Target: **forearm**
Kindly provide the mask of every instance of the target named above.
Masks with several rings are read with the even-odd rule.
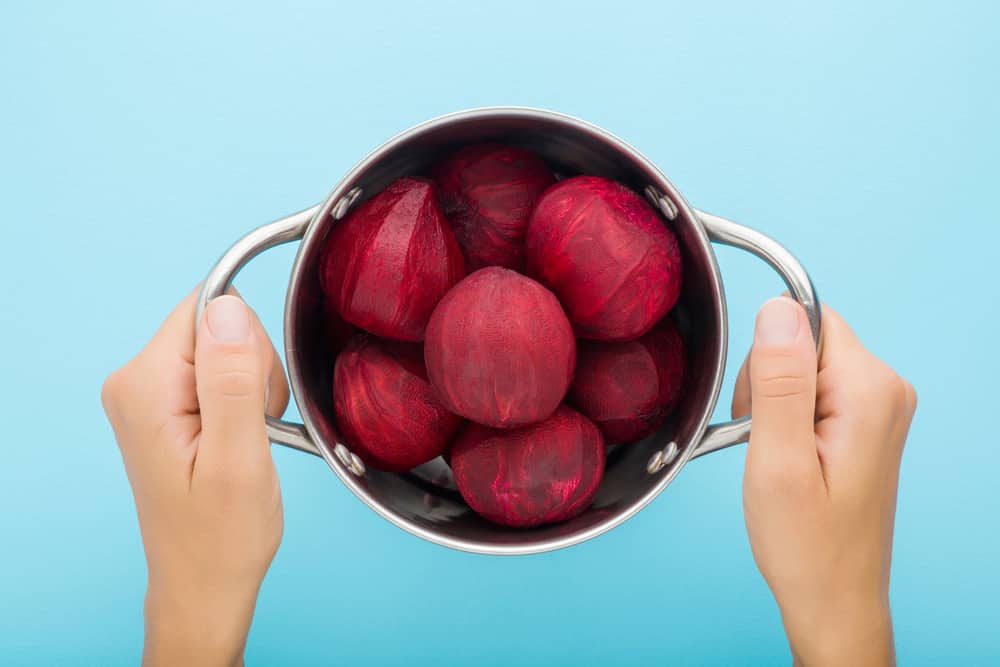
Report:
[[[895,663],[895,656],[891,618],[887,604],[875,603],[862,605],[846,605],[839,608],[828,608],[804,617],[783,613],[787,635],[796,667],[818,667],[848,665],[863,667],[892,667]]]
[[[253,613],[253,603],[242,600],[222,600],[212,596],[179,594],[175,591],[154,590],[151,586],[145,602],[145,638],[142,663],[144,667],[158,667],[162,665],[184,665],[194,667],[242,667],[245,644]]]

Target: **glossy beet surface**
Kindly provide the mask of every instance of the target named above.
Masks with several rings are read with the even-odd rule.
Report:
[[[426,376],[421,350],[418,344],[381,341],[367,334],[358,334],[337,358],[334,374],[334,409],[338,427],[351,448],[368,466],[387,471],[405,471],[430,460],[444,452],[461,424],[461,419],[447,410],[437,398]]]
[[[590,505],[602,479],[605,462],[605,443],[599,430],[588,418],[563,404],[544,422],[510,430],[501,430],[470,424],[457,439],[451,451],[451,464],[458,490],[473,510],[490,521],[513,527],[528,527],[566,520],[580,513]]]
[[[425,356],[429,378],[447,407],[458,414],[484,425],[508,428],[540,421],[551,415],[565,395],[573,374],[576,347],[571,326],[557,300],[550,291],[532,279],[501,267],[489,267],[475,272],[464,279],[444,297],[434,312],[427,329]]]
[[[432,183],[424,179],[401,178],[350,213],[327,237],[321,261],[321,280],[326,297],[346,321],[370,332],[387,338],[410,341],[422,341],[430,315],[439,300],[465,274],[464,261],[454,235],[439,206]]]
[[[576,372],[567,400],[596,423],[609,443],[631,442],[650,434],[662,424],[674,408],[680,395],[685,375],[685,347],[677,328],[670,320],[664,320],[636,341],[619,343],[584,341],[579,342]]]
[[[528,273],[550,288],[560,300],[578,335],[583,338],[614,341],[633,340],[646,332],[670,310],[679,296],[682,275],[681,258],[676,237],[643,199],[621,184],[604,178],[589,176],[578,176],[560,182],[547,190],[538,201],[530,219],[526,236],[526,253]]]
[[[439,188],[440,201],[466,259],[469,272],[494,264],[521,271],[524,267],[524,235],[529,215],[539,195],[555,181],[550,169],[540,157],[526,149],[498,144],[475,144],[460,149],[437,166],[432,174]]]

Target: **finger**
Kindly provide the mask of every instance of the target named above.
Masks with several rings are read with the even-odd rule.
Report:
[[[904,380],[904,386],[906,409],[906,414],[911,420],[914,415],[918,404],[918,399],[916,391],[912,384],[908,381]]]
[[[766,302],[758,315],[748,374],[753,412],[753,422],[748,455],[771,461],[781,461],[791,464],[810,462],[818,468],[814,428],[817,366],[816,351],[805,312],[801,306],[787,297],[777,297]]]
[[[166,318],[140,355],[145,365],[165,380],[149,390],[150,397],[161,404],[171,406],[171,414],[186,414],[197,413],[199,408],[194,389],[195,311],[201,287],[200,285],[190,292]],[[279,355],[265,332],[265,336],[274,358],[274,363],[268,390],[267,413],[277,417],[285,411],[289,398],[289,390]],[[233,286],[229,286],[226,293],[240,297],[239,291]],[[188,368],[174,368],[179,358]]]
[[[849,412],[848,407],[857,402],[852,396],[852,389],[857,383],[858,377],[866,377],[870,375],[871,365],[879,363],[867,350],[851,328],[837,311],[825,304],[823,308],[822,346],[818,366],[817,397],[816,420],[821,422],[829,418]]]
[[[168,316],[151,339],[146,348],[147,350],[158,353],[163,352],[178,354],[190,363],[194,364],[195,332],[195,316],[198,299],[203,285],[199,283],[178,305]],[[234,295],[240,297],[239,291],[231,285],[226,289],[226,294]]]
[[[267,342],[273,357],[271,371],[266,392],[266,414],[275,417],[280,417],[286,409],[289,399],[289,389],[281,358],[258,317],[251,309],[251,316],[255,329]],[[240,293],[232,284],[227,290],[227,294],[231,294],[243,299]]]
[[[743,417],[751,412],[751,394],[749,380],[749,369],[750,357],[748,353],[740,368],[735,382],[731,408],[731,415],[734,419]]]
[[[143,381],[142,392],[131,392],[132,403],[148,412],[160,415],[181,416],[198,413],[198,406],[195,393],[193,361],[194,351],[194,317],[198,290],[194,289],[169,314],[152,337],[143,348],[125,367],[134,369],[133,376],[141,378],[156,377],[156,382]]]
[[[281,358],[278,352],[255,312],[251,308],[251,318],[257,331],[266,339],[273,356],[272,368],[267,390],[267,404],[266,411],[268,415],[277,417],[283,415],[289,400],[289,389]],[[241,294],[235,286],[231,285],[227,289],[226,293],[243,299]]]
[[[200,284],[182,300],[166,318],[150,340],[143,352],[159,357],[167,354],[178,355],[189,363],[193,363],[195,342],[195,328],[194,323],[197,300],[200,289]]]
[[[280,417],[284,412],[289,402],[289,388],[281,359],[272,343],[271,348],[273,357],[271,371],[269,379],[266,406],[266,413],[273,417]]]
[[[822,369],[840,364],[852,357],[856,357],[868,353],[866,349],[853,330],[836,310],[824,303],[823,308],[823,320],[821,332],[822,348],[818,366]]]
[[[275,354],[252,310],[236,296],[224,295],[209,302],[199,326],[195,354],[195,371],[202,429],[196,464],[212,462],[230,464],[259,459],[261,454],[269,454],[264,419],[266,400]]]

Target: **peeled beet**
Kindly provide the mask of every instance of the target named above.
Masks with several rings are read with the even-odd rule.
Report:
[[[342,318],[339,313],[329,300],[324,300],[323,307],[323,334],[328,348],[334,357],[345,348],[348,343],[358,332],[357,328]]]
[[[575,377],[566,400],[596,423],[609,443],[631,442],[644,437],[659,428],[675,407],[683,385],[686,364],[684,343],[675,325],[669,320],[665,320],[636,341],[620,343],[589,341],[580,341]]]
[[[458,437],[451,451],[451,465],[457,487],[465,500],[474,511],[493,522],[512,527],[528,527],[566,520],[579,514],[591,504],[602,478],[605,462],[605,444],[599,429],[586,417],[564,405],[544,422],[510,430],[499,430],[472,424]]]
[[[432,184],[424,179],[406,177],[398,180],[353,211],[329,233],[321,258],[320,275],[325,295],[345,320],[372,333],[388,338],[409,341],[422,341],[429,316],[440,299],[465,273],[461,251],[437,201]]]
[[[405,471],[439,456],[448,446],[463,421],[447,410],[437,398],[427,378],[419,345],[379,340],[367,334],[358,334],[337,358],[334,373],[334,409],[338,426],[348,445],[366,464],[377,469],[395,472]]]
[[[682,275],[681,258],[676,237],[642,198],[621,184],[601,177],[578,176],[560,182],[547,190],[539,199],[531,215],[526,235],[526,253],[528,273],[550,288],[560,300],[578,335],[583,338],[613,341],[634,340],[646,332],[670,310],[679,296]]]
[[[439,164],[433,172],[444,212],[452,226],[470,271],[495,265],[522,271],[524,266],[524,235],[529,215],[538,197],[555,179],[545,162],[537,155],[526,149],[498,144],[476,144],[462,148]]]
[[[536,281],[504,268],[488,267],[472,273],[452,289],[437,306],[428,325],[424,352],[429,378],[445,405],[453,412],[484,425],[502,428],[510,428],[544,420],[552,414],[565,395],[571,381],[575,362],[576,346],[571,326],[554,295]]]

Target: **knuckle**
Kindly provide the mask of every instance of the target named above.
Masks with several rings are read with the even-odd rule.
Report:
[[[808,386],[806,377],[791,373],[765,375],[759,379],[757,388],[760,396],[764,398],[775,399],[794,397],[806,393]]]
[[[101,401],[106,413],[110,413],[117,402],[119,391],[120,380],[119,378],[120,370],[116,370],[109,374],[103,382],[101,389]]]
[[[900,379],[891,368],[879,360],[876,360],[854,377],[857,384],[857,399],[860,405],[871,407],[879,405],[884,405],[889,402],[897,406],[903,395]]]
[[[888,395],[896,395],[901,389],[900,378],[893,369],[883,362],[879,362],[875,367],[873,378],[874,383],[880,390]]]
[[[918,395],[913,385],[908,381],[901,378],[902,383],[906,400],[906,406],[911,415],[915,412],[918,402]]]
[[[111,417],[119,412],[122,404],[131,392],[131,386],[134,382],[133,378],[134,372],[131,361],[125,365],[111,372],[105,379],[101,388],[101,402],[106,414]]]
[[[907,382],[902,378],[893,372],[889,381],[888,392],[892,399],[894,406],[899,409],[906,409],[908,398]]]
[[[909,397],[912,390],[908,382],[887,365],[881,363],[873,381],[873,392],[877,392],[883,405],[887,404],[895,413],[906,413],[909,409]],[[877,396],[871,396],[872,400],[876,400]]]
[[[228,369],[210,376],[207,380],[207,390],[215,395],[226,397],[241,398],[253,395],[261,391],[261,380],[258,374],[246,369]]]

